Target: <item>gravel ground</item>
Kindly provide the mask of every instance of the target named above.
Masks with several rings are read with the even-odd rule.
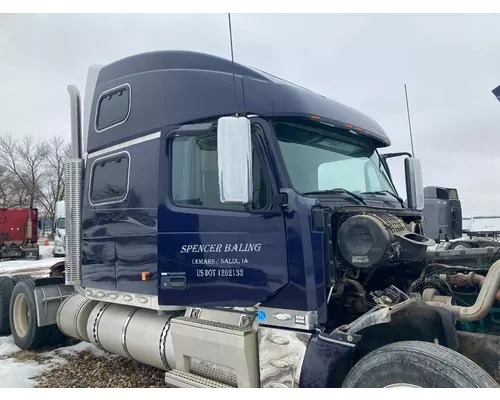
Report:
[[[158,388],[165,387],[164,378],[164,371],[127,359],[118,356],[110,358],[98,357],[85,350],[77,355],[67,357],[68,363],[45,372],[36,378],[39,383],[34,387],[45,388]]]
[[[48,356],[43,354],[56,348],[45,348],[35,351],[23,351],[9,355],[9,358],[15,358],[21,361],[28,360],[43,364],[52,364],[53,366],[34,378],[37,383],[34,387],[39,388],[159,388],[166,387],[164,380],[164,371],[115,355],[98,356],[87,350],[71,354],[56,350],[53,356]]]

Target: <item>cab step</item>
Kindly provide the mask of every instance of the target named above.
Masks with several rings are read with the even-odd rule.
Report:
[[[171,318],[170,331],[175,361],[176,379],[182,371],[182,377],[192,378],[197,382],[202,379],[201,387],[226,387],[255,388],[260,386],[259,365],[257,337],[257,331],[250,326],[237,326],[217,321],[187,317]],[[209,386],[207,382],[213,382],[214,386]]]
[[[165,373],[165,383],[169,386],[177,388],[234,388],[234,387],[217,381],[212,379],[207,378],[188,372],[180,370],[175,369]]]

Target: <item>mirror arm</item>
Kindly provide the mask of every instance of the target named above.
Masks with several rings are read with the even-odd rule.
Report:
[[[403,156],[413,157],[410,153],[406,152],[396,152],[398,153],[393,153],[381,154],[380,157],[385,160],[388,158],[391,158]]]

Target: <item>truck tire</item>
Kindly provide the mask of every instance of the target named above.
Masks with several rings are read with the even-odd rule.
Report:
[[[453,243],[450,245],[449,250],[464,250],[468,249],[473,248],[472,244],[471,244],[467,242],[460,242],[456,243]]]
[[[14,283],[10,277],[2,276],[0,278],[0,335],[4,336],[10,334],[11,330],[10,331],[9,311],[10,301],[12,293],[14,287]]]
[[[386,388],[395,387],[434,388],[496,388],[500,387],[490,375],[476,364],[461,354],[438,344],[416,341],[402,341],[383,346],[360,359],[349,372],[343,384],[344,388]]]
[[[36,306],[34,294],[35,286],[33,279],[22,279],[14,286],[10,303],[9,312],[11,331],[15,344],[23,350],[33,350],[47,345],[52,344],[51,335],[53,326],[48,326],[38,327],[37,323]]]
[[[33,279],[32,278],[30,275],[22,274],[20,275],[15,275],[11,276],[11,278],[14,283],[14,285],[21,280],[29,279]]]

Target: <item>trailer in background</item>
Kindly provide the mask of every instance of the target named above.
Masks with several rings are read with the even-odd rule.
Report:
[[[475,216],[473,217],[463,217],[463,224],[464,228],[463,231],[463,235],[471,239],[476,238],[489,238],[497,241],[500,237],[500,216]]]
[[[38,230],[38,210],[35,208],[2,208],[0,211],[0,259],[13,258],[39,259]]]

